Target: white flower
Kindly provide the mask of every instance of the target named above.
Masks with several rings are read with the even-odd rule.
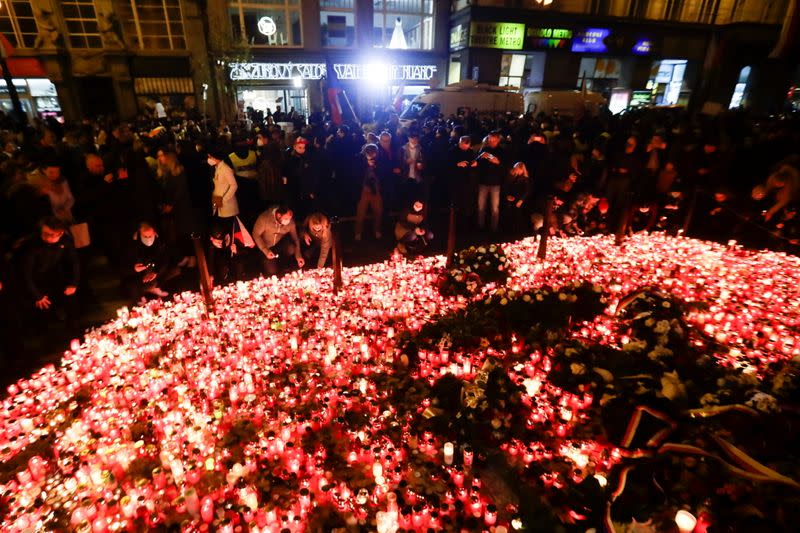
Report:
[[[613,382],[614,378],[612,373],[605,369],[596,367],[592,369],[596,373],[601,376],[603,380],[607,383],[609,383]]]
[[[558,295],[558,299],[561,301],[565,301],[567,299],[567,295],[562,293],[559,293]]]
[[[578,363],[572,363],[570,366],[571,373],[577,375],[581,375],[585,374],[586,370],[586,369],[585,365]]]
[[[643,340],[635,339],[637,340],[632,340],[623,346],[623,351],[632,351],[636,352],[638,351],[642,351],[647,348],[647,342]]]
[[[571,348],[567,348],[564,353],[565,357],[573,357],[573,356],[578,354],[577,350],[573,348],[569,347]]]
[[[668,332],[670,328],[669,321],[665,320],[659,320],[654,328],[654,332],[658,334],[662,334]]]
[[[478,253],[482,253],[480,254],[486,253],[486,248],[484,247],[480,247],[477,249]]]
[[[489,247],[489,251],[493,253],[493,251],[494,253],[497,249],[496,245],[492,245]]]
[[[500,256],[499,261],[502,263],[506,262],[506,260],[505,256],[502,257],[501,258]]]
[[[681,398],[686,397],[686,389],[680,380],[677,371],[666,373],[660,378],[662,388],[660,392],[662,396],[667,398],[672,401]]]
[[[500,305],[504,306],[507,305],[508,301],[508,299],[506,298],[502,298],[500,301]]]
[[[531,296],[528,294],[524,294],[522,298],[524,302],[530,302],[531,300]]]
[[[652,318],[648,318],[645,322],[645,326],[649,327],[653,327],[654,323],[655,325],[655,320]]]
[[[543,297],[542,294],[536,294],[535,299],[540,302],[543,301]]]
[[[670,356],[673,354],[672,350],[659,345],[652,350],[648,353],[648,357],[652,360],[656,361],[663,357]]]
[[[711,393],[705,393],[700,399],[700,404],[705,407],[719,404],[719,400],[717,396]]]
[[[765,413],[780,411],[780,408],[776,399],[776,398],[770,395],[759,391],[754,394],[745,404]]]
[[[595,284],[594,284],[592,288],[593,291],[597,293],[601,293],[602,291],[602,286]]]
[[[670,302],[668,301],[665,301],[661,303],[664,308],[670,308],[671,306]]]

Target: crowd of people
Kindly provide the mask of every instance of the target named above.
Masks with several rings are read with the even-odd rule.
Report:
[[[459,230],[522,236],[544,231],[563,236],[621,232],[686,230],[693,236],[797,252],[800,239],[797,207],[800,196],[800,122],[795,115],[756,119],[736,111],[714,117],[692,116],[680,111],[647,109],[615,116],[605,113],[586,117],[484,115],[467,111],[458,116],[432,117],[404,128],[395,113],[377,112],[370,123],[333,125],[318,113],[286,132],[275,123],[273,115],[254,114],[234,124],[179,120],[138,121],[132,124],[87,120],[75,125],[41,120],[23,128],[2,117],[0,252],[0,302],[7,324],[38,327],[47,319],[70,321],[77,315],[88,288],[86,264],[101,255],[118,274],[120,290],[133,302],[166,296],[165,283],[182,272],[196,268],[193,237],[202,239],[215,285],[260,274],[271,275],[298,268],[324,267],[330,260],[335,219],[340,220],[337,231],[349,234],[354,242],[392,240],[394,253],[414,257],[434,240],[434,220],[444,220],[449,208],[455,208]]]

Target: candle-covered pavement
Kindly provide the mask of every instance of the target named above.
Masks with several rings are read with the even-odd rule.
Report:
[[[520,387],[529,427],[560,439],[558,447],[535,440],[506,439],[497,449],[512,470],[555,457],[571,465],[572,483],[591,476],[605,491],[627,453],[608,439],[571,433],[597,399],[588,389],[565,391],[547,381],[547,354],[511,339],[516,364],[503,367],[505,352],[490,345],[472,351],[446,345],[418,351],[418,360],[408,367],[399,342],[439,316],[468,306],[467,298],[441,296],[434,282],[445,259],[437,257],[408,262],[399,260],[343,270],[345,289],[334,295],[330,270],[295,273],[280,279],[260,279],[214,289],[215,309],[207,318],[201,298],[195,292],[118,313],[118,318],[73,342],[59,368],[49,366],[10,387],[0,413],[2,524],[3,531],[142,531],[179,525],[186,531],[307,531],[349,527],[382,531],[462,529],[509,530],[536,527],[525,523],[512,487],[492,478],[490,460],[458,436],[446,437],[422,423],[434,406],[429,397],[398,398],[394,386],[404,378],[431,386],[448,374],[466,383],[479,383],[489,360],[499,361],[510,383]],[[786,255],[658,235],[639,235],[617,248],[610,237],[551,239],[545,262],[535,261],[537,244],[531,239],[504,245],[510,276],[504,288],[513,294],[585,281],[601,292],[604,311],[594,320],[571,325],[574,337],[621,349],[631,341],[613,323],[622,296],[642,287],[653,287],[682,301],[708,304],[688,313],[686,320],[699,333],[690,341],[724,365],[755,377],[800,355],[800,260]],[[540,475],[546,486],[557,488],[568,481],[546,471]],[[564,511],[559,514],[565,523],[582,520],[578,510]]]

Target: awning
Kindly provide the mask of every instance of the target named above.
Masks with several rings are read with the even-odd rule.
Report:
[[[6,60],[10,73],[13,78],[47,78],[47,75],[39,60],[33,57],[13,57]],[[1,67],[0,69],[0,74],[4,74]]]
[[[193,78],[182,77],[166,78],[143,77],[134,79],[134,90],[136,94],[145,95],[158,95],[181,94],[194,94]]]

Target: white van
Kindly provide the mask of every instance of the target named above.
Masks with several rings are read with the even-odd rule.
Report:
[[[535,116],[542,112],[549,116],[557,111],[559,115],[579,119],[587,114],[595,116],[599,113],[601,107],[607,105],[607,101],[601,94],[589,91],[571,90],[546,90],[537,92],[531,92],[525,95],[525,112]]]
[[[520,116],[523,111],[523,98],[516,88],[511,92],[508,87],[497,87],[477,83],[471,80],[466,80],[459,83],[449,85],[442,89],[430,89],[414,98],[411,104],[400,116],[400,124],[407,128],[414,120],[421,121],[428,117],[457,115],[462,108],[467,108],[481,112],[505,113],[509,112]]]

